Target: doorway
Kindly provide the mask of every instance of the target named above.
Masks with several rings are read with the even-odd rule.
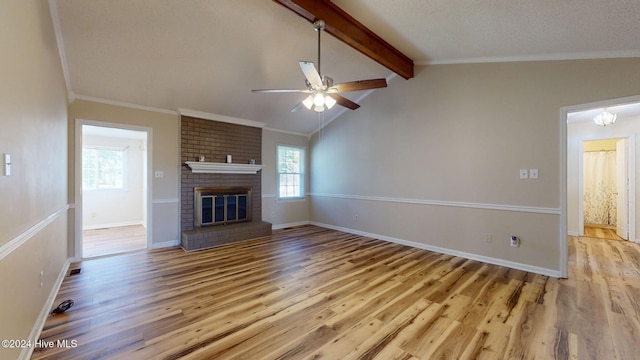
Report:
[[[605,239],[628,240],[629,219],[628,215],[629,193],[628,168],[628,138],[613,138],[612,139],[592,140],[583,141],[583,147],[582,198],[583,234],[587,237]]]
[[[147,248],[150,241],[149,226],[149,178],[148,174],[149,162],[149,133],[146,129],[119,124],[76,120],[76,258],[87,258],[108,255]]]
[[[561,186],[560,213],[560,272],[562,277],[568,276],[568,263],[569,255],[568,236],[584,236],[584,221],[582,204],[583,188],[583,141],[619,138],[628,138],[628,201],[628,227],[629,241],[638,242],[635,229],[638,219],[636,215],[636,189],[638,185],[636,179],[636,149],[635,140],[640,132],[640,95],[623,98],[613,99],[565,107],[560,110],[561,158],[561,173],[560,180]],[[594,121],[594,117],[606,110],[617,115],[616,123],[605,126],[597,126]]]

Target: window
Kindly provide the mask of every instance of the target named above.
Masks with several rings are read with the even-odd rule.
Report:
[[[112,149],[96,148],[83,148],[82,155],[82,180],[83,190],[120,189],[124,189],[124,169],[126,156],[126,149],[120,149],[116,150]]]
[[[277,159],[278,173],[277,177],[278,195],[279,198],[300,198],[304,197],[304,148],[284,145],[278,145],[277,150]]]

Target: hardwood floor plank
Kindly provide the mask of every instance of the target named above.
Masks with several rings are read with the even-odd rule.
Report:
[[[376,324],[380,323],[378,331],[365,337],[356,338],[348,332],[346,336],[351,337],[354,346],[348,347],[343,347],[342,353],[327,357],[329,359],[353,358],[364,359],[372,359],[380,356],[384,349],[391,344],[395,344],[394,348],[402,348],[405,341],[411,336],[412,332],[411,328],[418,323],[427,319],[437,317],[439,313],[439,306],[425,299],[421,299],[392,320],[386,323],[374,320],[372,323]]]
[[[579,357],[598,359],[612,356],[615,352],[612,339],[611,328],[603,325],[608,323],[606,312],[607,307],[604,307],[602,286],[594,282],[579,281],[577,289],[577,303],[579,311],[577,316],[575,332],[578,336],[578,353]]]
[[[81,269],[80,274],[66,276],[55,300],[74,299],[76,305],[64,314],[48,317],[40,337],[45,341],[77,340],[77,348],[35,348],[32,359],[409,359],[602,359],[628,359],[640,353],[640,245],[625,241],[569,237],[569,279],[558,279],[313,226],[303,226],[275,231],[272,236],[190,253],[174,248],[141,251],[82,261],[70,267]]]
[[[131,225],[129,226],[124,226],[96,229],[84,230],[82,235],[83,257],[88,258],[143,249],[147,247],[147,229],[142,225]]]
[[[640,332],[637,330],[639,326],[638,319],[629,317],[619,314],[611,313],[613,314],[609,314],[609,323],[613,333],[618,334],[612,338],[616,356],[617,359],[633,359],[638,357],[638,349],[634,346],[630,346],[630,344],[640,344]]]

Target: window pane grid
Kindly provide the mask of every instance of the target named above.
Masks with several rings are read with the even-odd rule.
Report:
[[[303,197],[304,192],[303,183],[304,183],[303,170],[304,149],[300,148],[285,146],[278,146],[278,196],[282,198]]]
[[[125,150],[114,150],[86,148],[82,152],[82,182],[84,190],[111,189],[122,189],[124,184],[124,168]]]

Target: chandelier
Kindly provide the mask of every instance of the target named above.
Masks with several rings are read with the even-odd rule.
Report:
[[[613,114],[609,112],[605,109],[604,111],[593,118],[594,123],[599,126],[605,126],[610,125],[615,123],[617,116],[617,114]]]

